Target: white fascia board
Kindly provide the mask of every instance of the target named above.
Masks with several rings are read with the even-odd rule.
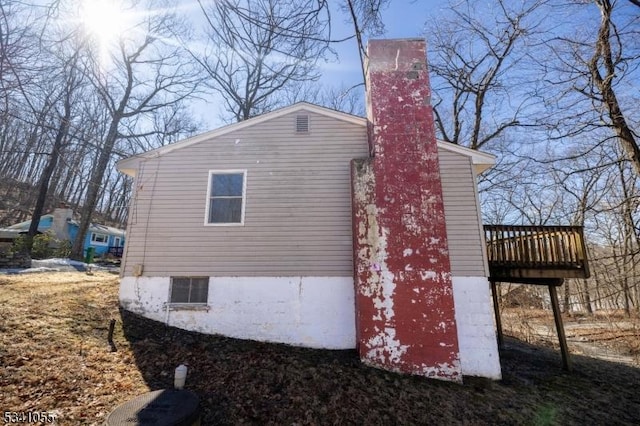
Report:
[[[449,151],[470,157],[474,166],[476,172],[478,175],[496,164],[496,157],[491,154],[468,148],[448,142],[437,140],[438,147]]]
[[[138,155],[134,156],[123,159],[116,162],[116,169],[120,172],[129,176],[136,177],[137,165],[142,156]]]

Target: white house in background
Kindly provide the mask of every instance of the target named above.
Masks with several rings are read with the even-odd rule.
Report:
[[[246,339],[284,343],[315,348],[343,349],[356,347],[350,161],[369,156],[367,119],[306,103],[297,104],[119,161],[118,170],[135,178],[121,272],[120,303],[126,309],[179,328]],[[441,141],[436,142],[441,176],[462,369],[463,374],[500,378],[500,370],[487,276],[488,271],[475,177],[496,163],[491,155]]]

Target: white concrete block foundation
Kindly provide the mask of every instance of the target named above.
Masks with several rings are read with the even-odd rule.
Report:
[[[152,319],[183,329],[244,339],[283,343],[314,348],[339,349],[351,349],[355,347],[355,315],[353,281],[352,277],[211,277],[209,283],[208,310],[178,309],[167,309],[170,291],[170,277],[123,277],[120,288],[120,303],[126,309]]]
[[[494,318],[492,301],[490,291],[490,285],[486,277],[452,277],[453,289],[460,356],[463,375],[485,377],[497,380],[501,380],[501,371]]]
[[[220,334],[230,337],[288,344],[314,348],[339,349],[354,349],[356,344],[353,277],[210,277],[207,309],[167,309],[170,292],[170,277],[124,277],[121,281],[119,298],[122,307],[146,317],[179,328],[211,334]],[[452,277],[462,374],[499,380],[501,373],[489,284],[486,277]]]

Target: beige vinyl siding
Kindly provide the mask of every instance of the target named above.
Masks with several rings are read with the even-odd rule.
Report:
[[[440,148],[438,152],[442,182],[445,216],[452,272],[452,276],[487,276],[486,261],[484,257],[482,225],[480,222],[479,205],[477,197],[475,177],[471,160],[469,157]]]
[[[136,190],[128,223],[127,254],[123,275],[131,275],[135,264],[144,264],[144,276],[186,275],[219,276],[352,276],[351,202],[350,195],[350,160],[368,155],[366,127],[310,112],[309,133],[295,134],[296,116],[302,113],[297,111],[281,117],[166,153],[158,157],[140,160],[136,180]],[[246,170],[246,199],[244,225],[226,226],[204,226],[209,170]]]
[[[310,130],[308,134],[295,134],[296,112],[164,154],[158,157],[139,160],[134,196],[130,213],[123,271],[126,276],[132,275],[134,264],[144,264],[144,276],[188,275],[194,276],[352,276],[351,208],[349,167],[351,159],[367,157],[366,127],[310,112]],[[455,276],[486,276],[473,169],[469,157],[440,148],[439,151],[452,270]],[[245,225],[223,226],[204,226],[209,170],[246,170]]]

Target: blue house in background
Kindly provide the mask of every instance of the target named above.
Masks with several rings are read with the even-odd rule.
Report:
[[[89,227],[83,246],[85,254],[89,247],[94,247],[96,257],[110,252],[117,256],[121,256],[125,240],[125,232],[124,230],[103,225],[92,223]],[[73,210],[67,207],[61,207],[55,209],[53,213],[48,214],[41,216],[38,228],[39,233],[50,231],[54,234],[56,239],[62,241],[67,240],[74,242],[77,236],[79,228],[79,224],[73,218]],[[32,222],[29,220],[4,228],[7,230],[20,233],[27,233]]]

